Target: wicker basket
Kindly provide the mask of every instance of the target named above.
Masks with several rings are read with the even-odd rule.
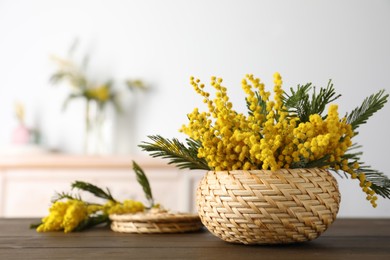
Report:
[[[250,244],[279,244],[308,241],[316,238],[327,229],[335,219],[339,208],[340,196],[337,183],[333,176],[326,170],[315,168],[309,169],[284,169],[273,172],[264,170],[242,171],[208,171],[200,183],[197,192],[197,200],[198,212],[202,222],[214,235],[228,242]]]
[[[112,220],[111,227],[113,231],[125,233],[180,233],[187,232],[196,231],[203,227],[203,226],[198,215],[182,213],[173,213],[159,210],[155,211],[151,211],[133,214],[114,214],[110,215],[110,219]]]

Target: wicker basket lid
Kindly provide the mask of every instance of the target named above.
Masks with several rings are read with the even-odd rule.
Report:
[[[158,209],[152,209],[152,210],[130,214],[112,214],[109,216],[112,221],[123,222],[151,222],[164,223],[185,222],[193,222],[200,221],[200,218],[198,214],[180,213],[169,212],[169,211]]]
[[[148,211],[134,214],[112,214],[109,216],[112,221],[111,226],[112,231],[127,233],[178,233],[196,231],[203,227],[200,218],[197,214],[181,213],[174,213],[159,209],[153,209]]]

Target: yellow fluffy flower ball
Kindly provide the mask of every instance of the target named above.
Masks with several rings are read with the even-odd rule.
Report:
[[[37,232],[43,232],[64,230],[65,233],[71,232],[73,230],[83,221],[88,218],[88,208],[87,204],[82,201],[78,200],[69,200],[65,202],[61,201],[57,201],[53,204],[49,210],[49,215],[42,219],[42,224],[37,227]]]

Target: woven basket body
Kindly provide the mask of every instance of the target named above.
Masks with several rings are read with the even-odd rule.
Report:
[[[333,176],[326,170],[313,168],[309,169],[282,169],[274,172],[262,170],[246,171],[208,171],[200,183],[197,192],[197,202],[198,212],[202,222],[211,233],[228,242],[250,244],[278,244],[308,241],[316,238],[327,229],[335,219],[339,208],[340,196],[337,183]]]

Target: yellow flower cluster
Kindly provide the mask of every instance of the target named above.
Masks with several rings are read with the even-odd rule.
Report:
[[[96,100],[100,102],[106,102],[110,97],[110,90],[108,86],[107,85],[103,85],[95,88],[89,88],[85,90],[85,96],[88,98]]]
[[[46,217],[42,219],[42,224],[37,227],[37,232],[43,232],[64,230],[65,233],[71,232],[73,230],[83,221],[87,219],[90,212],[94,210],[87,205],[87,204],[82,201],[78,200],[69,200],[65,202],[60,201],[56,201],[49,210],[50,214]]]
[[[197,107],[188,116],[190,122],[179,129],[193,139],[201,142],[202,146],[198,151],[198,157],[205,159],[209,167],[218,171],[243,169],[244,170],[255,169],[276,170],[282,168],[296,168],[317,160],[327,159],[328,167],[332,167],[336,170],[340,169],[351,174],[352,178],[359,178],[361,187],[368,194],[367,199],[371,201],[372,205],[376,206],[374,192],[370,187],[371,183],[365,180],[364,174],[357,174],[355,170],[357,165],[351,166],[349,162],[343,159],[343,155],[352,144],[351,140],[353,133],[351,125],[347,124],[345,119],[339,117],[337,105],[329,105],[327,117],[323,118],[317,114],[311,114],[308,122],[300,122],[296,115],[289,114],[283,102],[282,78],[279,73],[274,73],[274,100],[270,100],[271,93],[266,91],[263,83],[252,75],[247,75],[242,81],[242,87],[246,95],[246,100],[250,111],[248,115],[236,112],[228,97],[226,87],[222,86],[223,79],[214,77],[211,78],[211,84],[216,92],[214,100],[210,98],[210,94],[204,90],[205,86],[199,80],[192,77],[190,81],[196,92],[202,96],[208,107],[208,112],[200,112]]]
[[[40,232],[58,231],[63,230],[67,233],[72,231],[79,226],[79,224],[85,221],[99,211],[103,211],[107,215],[112,214],[135,213],[144,211],[145,207],[141,202],[130,200],[126,200],[122,203],[110,201],[103,205],[93,204],[89,204],[80,200],[76,200],[61,201],[56,201],[49,210],[49,216],[42,218],[42,224],[39,225],[36,230]]]
[[[144,211],[145,207],[144,204],[138,201],[130,200],[124,200],[123,203],[115,202],[111,201],[107,202],[104,206],[104,211],[108,214],[118,214],[133,213],[140,212]]]

